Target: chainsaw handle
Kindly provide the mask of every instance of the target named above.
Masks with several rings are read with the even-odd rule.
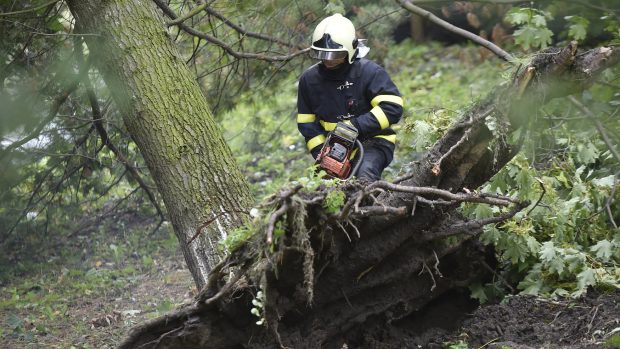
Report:
[[[351,171],[348,177],[347,176],[347,180],[353,177],[357,172],[363,160],[364,154],[364,149],[362,144],[359,139],[356,139],[355,141],[359,149],[359,158],[355,166]]]

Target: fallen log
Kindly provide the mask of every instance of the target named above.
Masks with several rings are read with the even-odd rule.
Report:
[[[258,224],[257,233],[228,256],[211,272],[208,284],[190,305],[134,328],[120,348],[342,348],[347,339],[363,335],[369,323],[389,323],[409,315],[449,290],[464,286],[485,275],[485,253],[475,239],[484,225],[505,221],[530,203],[476,191],[518,152],[520,144],[509,144],[507,135],[528,122],[541,106],[551,99],[569,95],[587,89],[601,71],[619,60],[618,50],[603,47],[581,52],[572,43],[564,48],[550,48],[535,55],[530,63],[515,72],[513,79],[499,86],[484,99],[472,106],[423,157],[409,174],[392,182],[359,183],[353,182],[338,186],[324,186],[314,191],[297,185],[273,196],[266,206],[271,213]],[[464,202],[502,206],[501,214],[482,220],[472,220],[459,214],[458,207]],[[339,195],[345,198],[336,210],[325,202]]]

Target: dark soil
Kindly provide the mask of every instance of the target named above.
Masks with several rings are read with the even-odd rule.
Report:
[[[565,349],[620,348],[611,344],[610,337],[620,334],[620,290],[605,293],[594,291],[579,299],[548,300],[532,296],[510,296],[499,304],[477,306],[468,296],[466,290],[452,291],[434,301],[423,310],[395,323],[387,324],[378,322],[361,338],[349,338],[342,344],[349,348],[450,348],[529,349]]]
[[[501,304],[482,307],[464,322],[462,330],[468,341],[475,346],[481,346],[490,342],[489,348],[500,348],[504,345],[514,348],[569,348],[573,349],[600,348],[607,347],[603,344],[613,333],[617,333],[620,323],[620,290],[604,293],[592,291],[580,299],[572,300],[551,301],[529,296],[510,297]]]

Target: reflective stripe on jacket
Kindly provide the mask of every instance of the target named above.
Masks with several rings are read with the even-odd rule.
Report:
[[[324,142],[328,132],[334,129],[338,121],[349,120],[358,130],[361,142],[374,136],[395,144],[396,137],[395,132],[390,126],[397,123],[400,119],[403,111],[403,101],[399,92],[387,73],[381,66],[369,60],[363,58],[334,70],[328,70],[321,64],[316,64],[306,70],[300,78],[299,82],[297,106],[298,110],[297,120],[299,132],[304,136],[309,152],[316,153]]]

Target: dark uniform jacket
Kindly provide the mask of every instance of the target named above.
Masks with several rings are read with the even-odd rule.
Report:
[[[393,152],[396,136],[391,126],[400,120],[403,110],[403,101],[397,88],[383,68],[372,61],[363,58],[355,60],[352,64],[346,64],[334,70],[329,70],[319,63],[307,69],[300,78],[298,92],[298,114],[297,119],[299,132],[304,136],[308,149],[315,159],[320,150],[328,132],[334,129],[338,121],[350,121],[359,131],[359,139],[363,142],[371,138],[375,138],[389,145]]]

